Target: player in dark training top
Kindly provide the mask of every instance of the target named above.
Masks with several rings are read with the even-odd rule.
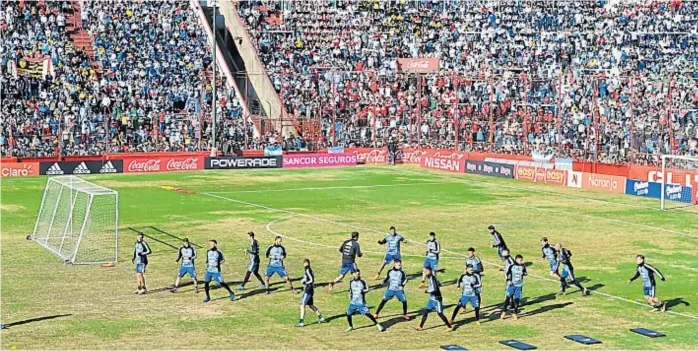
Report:
[[[217,282],[228,291],[230,300],[233,301],[235,298],[235,294],[224,281],[221,270],[221,266],[225,261],[223,254],[217,247],[217,241],[213,239],[209,241],[210,248],[207,252],[206,259],[206,272],[204,281],[206,298],[205,297],[204,302],[210,302],[210,284],[211,280],[215,280]]]
[[[265,255],[269,260],[265,276],[265,281],[266,294],[270,294],[271,292],[269,285],[270,278],[275,274],[279,275],[283,279],[285,279],[286,283],[294,294],[299,292],[294,289],[292,282],[288,276],[287,272],[284,265],[284,261],[287,255],[286,249],[282,246],[282,236],[276,236],[274,244],[268,247]]]
[[[559,273],[559,269],[558,252],[554,247],[549,244],[547,237],[543,237],[541,240],[542,259],[546,260],[549,264],[550,269],[549,274],[554,278],[560,282],[561,291],[557,293],[559,295],[563,294],[565,289],[565,284],[564,280],[560,277]]]
[[[255,238],[255,235],[252,231],[248,232],[248,237],[250,241],[250,249],[244,249],[245,254],[249,255],[249,260],[250,262],[242,284],[238,286],[238,290],[244,290],[246,285],[250,278],[253,273],[260,283],[260,289],[265,288],[265,284],[264,280],[259,273],[260,260],[259,253],[259,246],[258,242]]]
[[[523,255],[517,255],[514,264],[509,266],[506,272],[507,285],[506,298],[502,308],[502,312],[499,318],[503,319],[506,317],[507,309],[510,303],[513,305],[514,314],[513,314],[512,318],[517,321],[520,301],[523,295],[523,290],[524,278],[527,274],[526,268],[523,264]]]
[[[303,262],[304,266],[304,274],[301,282],[303,285],[303,294],[300,301],[300,318],[295,327],[304,327],[305,307],[307,306],[318,316],[318,323],[324,323],[325,320],[318,308],[314,305],[314,301],[313,297],[314,293],[314,285],[315,281],[314,274],[310,265],[310,260],[306,258]]]
[[[658,269],[646,263],[644,255],[637,255],[636,258],[637,267],[635,275],[628,281],[628,285],[641,276],[643,283],[643,295],[646,301],[653,307],[653,311],[657,311],[661,310],[662,312],[666,311],[666,303],[661,301],[660,299],[656,297],[656,284],[655,275],[659,277],[661,281],[665,281],[665,278]]]
[[[328,284],[328,290],[331,294],[334,285],[343,279],[348,272],[355,273],[358,269],[356,262],[356,257],[363,257],[358,241],[359,239],[359,233],[355,231],[351,233],[351,238],[342,243],[338,251],[342,254],[342,262],[339,275],[334,280]]]
[[[402,269],[401,262],[400,260],[395,260],[393,269],[389,270],[383,284],[388,284],[388,287],[381,302],[380,303],[376,311],[375,316],[378,320],[380,312],[388,301],[395,297],[402,303],[403,317],[406,320],[411,319],[407,313],[407,302],[404,291],[404,287],[407,283],[407,278],[405,273]]]
[[[196,274],[195,269],[194,261],[197,257],[196,250],[191,245],[188,239],[184,237],[182,246],[179,250],[179,254],[177,260],[174,262],[178,263],[181,259],[181,265],[175,282],[171,290],[172,293],[175,293],[179,285],[181,278],[188,274],[193,281],[196,293],[199,293],[198,283]]]
[[[350,300],[346,315],[348,323],[348,327],[345,331],[349,332],[353,330],[353,319],[352,315],[357,312],[365,316],[371,320],[381,332],[385,330],[381,324],[377,322],[376,318],[371,314],[365,300],[365,294],[369,291],[369,287],[365,280],[362,279],[360,275],[360,270],[357,269],[353,274],[353,278],[349,284],[349,296]]]
[[[136,294],[146,294],[147,292],[145,277],[144,276],[148,262],[148,256],[152,252],[149,246],[144,240],[144,233],[140,232],[137,235],[137,239],[134,246],[132,261],[135,265],[135,269],[137,281],[137,289]]]
[[[462,294],[457,305],[454,310],[450,322],[453,326],[456,316],[460,309],[465,307],[469,303],[474,307],[476,323],[479,324],[480,314],[480,310],[479,295],[478,291],[482,285],[481,280],[479,275],[474,273],[473,265],[468,265],[466,268],[465,273],[460,276],[457,282],[457,288],[462,288]]]
[[[433,311],[437,313],[447,327],[448,331],[452,331],[453,327],[449,322],[444,313],[443,298],[440,289],[440,283],[429,266],[422,269],[425,277],[427,277],[427,285],[425,293],[429,294],[429,298],[421,319],[420,324],[415,328],[418,332],[424,330],[424,326],[430,312]]]
[[[498,253],[498,256],[503,259],[504,259],[503,254],[503,250],[508,250],[508,248],[502,236],[496,229],[494,225],[490,225],[488,228],[492,237],[493,241],[493,243],[492,248],[496,248]]]
[[[562,247],[560,243],[555,245],[555,249],[559,252],[558,258],[560,265],[561,271],[560,275],[561,287],[562,287],[561,294],[564,294],[568,286],[567,284],[567,280],[571,281],[573,285],[574,285],[581,290],[584,296],[589,295],[589,291],[581,285],[574,275],[574,270],[573,266],[571,262],[571,258],[572,254],[570,250]]]
[[[383,262],[375,278],[376,280],[380,280],[381,274],[383,270],[386,266],[392,262],[396,261],[401,260],[400,244],[407,241],[400,233],[396,232],[396,228],[393,226],[390,227],[390,234],[387,235],[382,239],[377,242],[381,245],[387,244],[386,254],[385,254]]]

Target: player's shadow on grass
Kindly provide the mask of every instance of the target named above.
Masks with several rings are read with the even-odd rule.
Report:
[[[519,314],[519,317],[527,317],[532,316],[551,311],[552,310],[564,308],[568,306],[573,304],[573,302],[566,302],[564,303],[555,304],[544,306],[543,307],[530,311],[524,311],[523,313]],[[525,305],[524,308],[526,307]]]
[[[555,300],[557,294],[553,293],[549,293],[551,294],[542,295],[529,299],[529,297],[524,297],[521,302],[522,305],[531,306],[544,302],[552,300]]]
[[[673,299],[664,301],[666,302],[666,306],[667,308],[671,308],[680,305],[689,306],[692,304],[682,298],[675,298]]]
[[[59,318],[72,316],[72,314],[61,314],[59,315],[54,315],[38,317],[28,319],[16,322],[6,324],[4,325],[8,328],[40,321],[49,320]]]
[[[419,309],[421,310],[409,311],[407,315],[410,317],[410,320],[405,320],[402,314],[396,314],[384,316],[386,318],[390,318],[381,322],[379,319],[379,321],[383,327],[387,330],[391,328],[391,327],[400,323],[408,323],[415,320],[417,318],[421,318],[421,314],[424,309]]]

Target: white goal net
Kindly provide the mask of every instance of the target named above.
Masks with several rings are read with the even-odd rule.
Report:
[[[661,172],[658,178],[661,185],[660,202],[661,209],[668,209],[692,207],[698,203],[696,187],[698,186],[698,157],[663,155],[662,162]]]
[[[38,243],[67,262],[74,264],[85,264],[112,263],[117,262],[118,228],[118,193],[113,190],[94,184],[75,176],[57,176],[48,178],[45,188],[39,212],[31,238]]]

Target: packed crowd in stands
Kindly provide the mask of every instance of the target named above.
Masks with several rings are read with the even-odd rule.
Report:
[[[320,121],[320,134],[284,138],[274,130],[255,138],[254,126],[243,114],[242,103],[223,78],[218,80],[218,144],[229,149],[256,148],[279,143],[287,149],[312,149],[334,144],[349,146],[384,146],[391,137],[408,147],[486,150],[516,154],[553,151],[558,155],[609,162],[655,163],[661,153],[697,155],[698,136],[698,2],[677,0],[523,1],[510,0],[334,1],[240,1],[238,10],[290,118]],[[0,12],[2,120],[0,131],[0,150],[3,156],[95,155],[104,153],[207,150],[211,144],[211,115],[210,52],[202,24],[188,1],[103,2],[99,1],[22,1],[5,3]],[[436,72],[425,74],[398,72],[396,58],[439,58],[440,66]],[[54,74],[28,76],[17,72],[22,61],[48,55]],[[75,46],[71,34],[84,29],[93,41],[90,52]]]
[[[105,153],[207,150],[211,135],[211,115],[210,110],[212,95],[209,68],[211,57],[206,35],[197,15],[185,1],[106,2],[102,1],[83,1],[78,9],[73,1],[10,1],[3,5],[0,26],[3,42],[0,59],[2,71],[3,122],[0,139],[3,156],[30,157],[52,156],[60,152],[64,155],[97,155]],[[218,133],[222,140],[240,142],[251,138],[252,126],[244,122],[241,103],[232,88],[226,87],[225,80],[218,78]],[[41,56],[49,56],[55,73],[30,77],[17,72],[18,62]],[[69,35],[83,28],[91,36],[94,53],[92,58],[86,50],[77,47]],[[66,20],[72,17],[78,22],[72,30],[66,29]]]
[[[553,149],[559,154],[608,162],[656,162],[659,153],[695,154],[698,134],[698,55],[694,49],[698,42],[698,2],[672,1],[400,1],[336,1],[240,2],[239,11],[289,115],[305,119],[322,119],[322,144],[382,146],[389,137],[398,138],[407,146],[491,150],[506,153],[522,153]],[[426,57],[440,59],[440,69],[435,73],[416,75],[397,71],[396,58]]]

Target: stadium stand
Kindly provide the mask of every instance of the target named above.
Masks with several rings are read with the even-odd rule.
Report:
[[[698,89],[697,56],[689,49],[696,44],[697,2],[677,1],[630,1],[501,1],[489,3],[481,1],[345,1],[239,2],[239,12],[245,22],[288,113],[301,118],[322,118],[323,144],[337,143],[380,147],[389,136],[398,138],[411,147],[452,148],[457,144],[460,150],[491,150],[504,153],[528,153],[532,150],[553,149],[559,154],[608,162],[655,162],[659,153],[696,154]],[[415,75],[397,72],[395,58],[424,57],[441,59],[437,73]]]
[[[330,145],[383,147],[391,137],[410,147],[492,151],[511,155],[545,152],[608,163],[656,163],[661,153],[696,155],[698,135],[698,56],[691,48],[698,44],[698,2],[690,1],[436,1],[242,1],[236,5],[287,115],[319,130],[298,128],[299,135],[283,138],[277,130],[265,130],[261,137],[254,138],[254,125],[245,122],[241,99],[219,78],[219,145],[234,144],[256,150],[280,142],[288,150],[320,148]],[[3,45],[0,60],[2,67],[3,126],[0,141],[3,156],[97,155],[107,153],[208,150],[210,144],[211,60],[202,26],[187,1],[108,3],[97,1],[9,2],[0,17],[0,29],[8,45]],[[399,71],[396,58],[439,58],[440,65],[435,72],[414,74]],[[17,75],[18,63],[47,54],[54,75],[36,76]]]

